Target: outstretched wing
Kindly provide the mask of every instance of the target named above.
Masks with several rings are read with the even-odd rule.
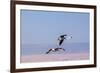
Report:
[[[72,36],[68,36],[70,37],[67,37],[67,40],[72,39]]]
[[[60,35],[60,37],[68,36],[65,34],[64,35]]]
[[[66,50],[63,48],[57,48],[64,51]]]
[[[66,50],[62,48],[63,52],[64,51]]]
[[[62,44],[64,40],[60,40],[59,45],[61,45]]]
[[[52,50],[53,49],[49,49],[46,53],[47,54],[51,52]]]

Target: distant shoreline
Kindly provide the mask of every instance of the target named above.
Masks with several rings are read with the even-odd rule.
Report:
[[[69,54],[49,54],[35,55],[21,56],[21,63],[35,62],[44,62],[57,61],[66,61],[69,60],[67,61],[72,60],[88,60],[89,58],[89,53],[69,53],[71,54],[67,53]]]

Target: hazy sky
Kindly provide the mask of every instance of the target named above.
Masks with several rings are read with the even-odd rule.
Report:
[[[73,12],[61,12],[39,11],[25,10],[21,10],[21,40],[22,44],[40,44],[44,43],[43,44],[47,43],[48,44],[52,44],[57,42],[57,39],[60,35],[65,34],[72,35],[73,38],[70,40],[67,41],[69,42],[73,42],[71,43],[76,42],[74,43],[81,42],[79,43],[85,42],[89,42],[89,13],[85,13]]]

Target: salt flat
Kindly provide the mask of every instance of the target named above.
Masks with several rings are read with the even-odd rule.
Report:
[[[89,58],[89,54],[87,53],[70,53],[66,54],[47,54],[35,55],[21,56],[21,63],[34,62],[43,62],[56,61],[64,61],[77,60],[88,60]]]

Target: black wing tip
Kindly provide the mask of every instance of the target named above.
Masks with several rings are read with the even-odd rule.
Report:
[[[46,54],[47,54],[51,51],[50,50],[45,53]]]

